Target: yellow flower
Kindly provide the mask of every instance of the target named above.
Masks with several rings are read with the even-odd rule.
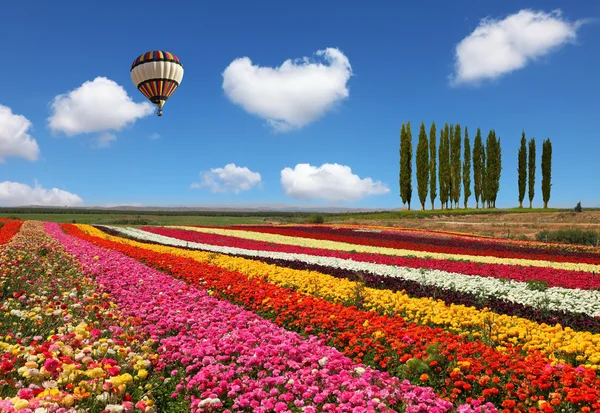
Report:
[[[62,403],[63,406],[68,408],[72,406],[73,405],[75,400],[73,396],[69,394],[63,398],[61,403]]]
[[[142,379],[144,379],[146,378],[148,374],[147,370],[143,369],[142,369],[138,371],[137,376]]]
[[[28,407],[29,404],[27,400],[17,398],[15,399],[17,400],[13,399],[13,403],[14,407],[16,410],[20,410],[25,408]]]
[[[105,372],[102,368],[98,367],[95,368],[87,371],[85,372],[86,376],[91,377],[89,378],[96,379],[105,376]]]

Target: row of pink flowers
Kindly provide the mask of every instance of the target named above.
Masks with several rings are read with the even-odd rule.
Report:
[[[272,411],[283,412],[300,409],[305,412],[324,411],[392,411],[405,408],[409,412],[444,412],[452,409],[452,404],[436,397],[431,388],[417,387],[381,372],[356,363],[314,337],[306,339],[295,333],[289,332],[237,306],[211,297],[210,292],[198,289],[174,278],[145,266],[117,252],[101,248],[63,233],[58,225],[47,223],[46,230],[63,244],[67,251],[77,257],[85,270],[97,274],[98,281],[118,304],[122,311],[131,316],[142,319],[141,329],[160,341],[161,362],[165,364],[183,362],[185,374],[177,389],[189,395],[193,411],[235,411],[251,409],[256,412]],[[476,411],[496,410],[489,406],[479,406]],[[461,405],[461,411],[472,409]]]
[[[560,287],[592,290],[600,288],[600,277],[591,277],[588,272],[565,270],[552,268],[501,264],[486,264],[464,261],[454,261],[428,258],[406,257],[401,257],[377,254],[356,253],[272,243],[268,242],[243,239],[231,236],[218,235],[186,230],[154,227],[142,227],[145,231],[186,241],[253,250],[303,254],[346,259],[357,261],[414,268],[422,268],[438,270],[475,276],[502,278],[525,282],[531,280],[546,281],[550,287]]]

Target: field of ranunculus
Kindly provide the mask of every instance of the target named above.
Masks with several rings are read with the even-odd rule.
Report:
[[[4,219],[0,223],[0,412],[451,412],[600,412],[600,249],[498,239],[454,233],[366,226],[328,225],[200,227],[190,226],[147,227],[93,226]]]

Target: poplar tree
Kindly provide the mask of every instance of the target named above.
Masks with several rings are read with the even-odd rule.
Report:
[[[523,208],[523,202],[525,195],[527,183],[527,145],[524,131],[522,131],[522,135],[520,147],[518,154],[518,178],[519,204],[519,208]]]
[[[487,167],[486,150],[485,145],[482,154],[482,204],[484,208],[489,206],[489,195],[488,180],[487,175],[488,177]]]
[[[528,167],[528,182],[529,186],[528,190],[528,194],[530,205],[530,210],[532,207],[532,202],[534,198],[535,190],[535,183],[536,161],[536,146],[534,138],[531,138],[529,142]]]
[[[548,208],[548,202],[550,198],[551,186],[551,173],[552,151],[552,145],[549,138],[543,142],[542,151],[541,170],[542,168],[542,191],[544,206],[544,208]]]
[[[489,207],[495,208],[495,203],[499,189],[499,184],[501,172],[501,153],[500,140],[496,138],[496,134],[494,130],[490,130],[486,143],[485,186],[485,197]]]
[[[482,196],[483,178],[484,149],[482,139],[481,132],[478,127],[474,142],[473,153],[473,167],[474,189],[474,194],[476,201],[476,208],[479,208],[479,200],[481,199],[482,207],[484,203],[484,200]]]
[[[491,207],[491,203],[493,190],[492,180],[494,179],[493,174],[495,158],[494,154],[495,146],[495,140],[494,135],[492,130],[489,131],[486,143],[486,152],[485,175],[485,181],[484,188],[485,198],[488,208]]]
[[[451,187],[450,164],[450,160],[451,154],[450,150],[452,133],[453,133],[453,125],[450,125],[445,131],[446,136],[445,138],[446,152],[446,156],[445,160],[446,164],[445,176],[446,186],[445,184],[446,190],[446,209],[450,208],[449,207],[449,202],[451,202]],[[451,210],[451,204],[450,207]]]
[[[400,132],[400,144],[399,155],[400,159],[399,164],[399,184],[400,196],[402,200],[403,204],[405,204],[404,188],[403,171],[404,156],[405,136],[405,125],[403,121]]]
[[[496,149],[495,153],[496,157],[496,168],[494,172],[494,176],[495,180],[494,185],[494,190],[493,207],[496,208],[496,200],[499,192],[501,175],[502,167],[502,157],[501,140],[502,139],[498,138],[495,143],[496,145]],[[496,134],[494,130],[494,138],[496,138]]]
[[[430,173],[430,198],[432,210],[434,210],[434,202],[437,196],[437,173],[436,169],[437,161],[436,145],[437,141],[436,132],[436,125],[433,121],[430,129],[429,144],[429,151]]]
[[[408,208],[410,211],[410,205],[412,194],[412,137],[410,129],[410,120],[405,127],[402,126],[401,132],[400,165],[400,193],[403,203],[408,204]]]
[[[441,132],[439,150],[439,185],[440,189],[439,195],[442,209],[447,208],[447,204],[449,196],[449,156],[448,125],[447,123]]]
[[[447,135],[448,149],[448,154],[447,187],[447,193],[448,191],[447,200],[447,208],[452,209],[453,207],[453,196],[454,192],[453,187],[454,182],[453,175],[453,149],[454,129],[454,125],[450,123],[449,130]]]
[[[470,143],[468,135],[468,128],[465,127],[464,149],[463,160],[463,175],[464,201],[464,207],[466,210],[468,203],[468,199],[471,195],[471,191],[470,187],[471,181],[471,154]]]
[[[451,138],[451,178],[452,182],[451,187],[451,199],[454,203],[454,207],[458,209],[458,203],[460,198],[461,190],[461,127],[458,123],[454,128]]]
[[[429,186],[429,144],[423,121],[420,127],[417,149],[416,156],[416,170],[419,198],[421,205],[421,210],[425,210],[425,203],[427,199],[427,194]]]

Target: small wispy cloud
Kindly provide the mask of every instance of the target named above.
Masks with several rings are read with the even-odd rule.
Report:
[[[98,149],[102,149],[110,147],[117,139],[116,135],[111,133],[105,132],[96,137],[92,144],[93,147]]]
[[[209,188],[212,193],[222,193],[231,192],[236,194],[240,192],[249,190],[260,184],[262,179],[260,174],[252,171],[246,167],[241,167],[237,166],[233,163],[229,163],[224,168],[215,168],[201,173],[201,182],[192,183],[190,187],[196,189],[205,187]]]

